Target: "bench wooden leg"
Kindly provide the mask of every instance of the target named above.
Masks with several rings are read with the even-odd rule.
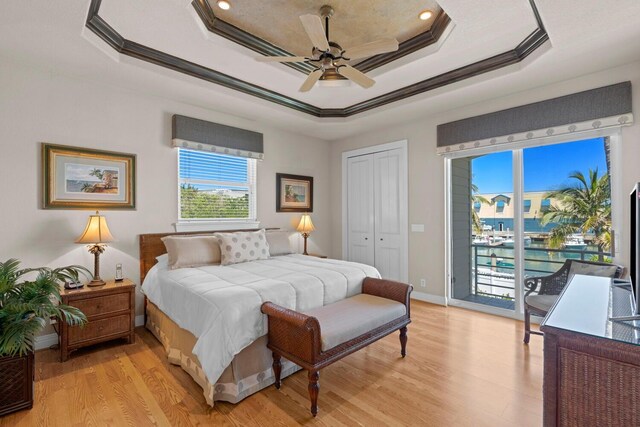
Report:
[[[311,405],[311,412],[314,417],[317,415],[318,409],[317,404],[320,385],[319,387],[319,371],[315,370],[316,371],[309,371],[308,374],[309,383],[308,388],[310,397]]]
[[[275,380],[275,385],[277,389],[280,389],[281,385],[281,371],[282,367],[281,360],[281,356],[273,351],[272,355],[273,359],[273,364],[272,366],[274,374]]]
[[[406,355],[407,334],[407,326],[400,328],[400,334],[401,352],[401,356],[404,358]]]

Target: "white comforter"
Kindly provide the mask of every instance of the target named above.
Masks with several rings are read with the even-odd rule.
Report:
[[[260,307],[263,302],[270,301],[288,308],[304,311],[332,303],[350,296],[361,293],[361,285],[364,277],[381,277],[375,268],[364,264],[299,255],[286,255],[268,259],[226,266],[209,266],[169,270],[165,261],[161,261],[151,269],[144,281],[142,289],[149,299],[182,328],[192,333],[197,339],[193,352],[198,358],[209,381],[214,384],[236,354],[267,332],[266,316],[261,313]]]

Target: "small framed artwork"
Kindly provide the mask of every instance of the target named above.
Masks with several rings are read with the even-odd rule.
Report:
[[[135,154],[130,154],[42,143],[43,209],[135,209],[135,186],[136,158]]]
[[[278,173],[276,175],[276,212],[313,212],[313,177]]]

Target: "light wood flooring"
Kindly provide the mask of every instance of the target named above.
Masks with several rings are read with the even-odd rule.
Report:
[[[57,351],[47,350],[36,353],[36,395],[34,409],[0,418],[0,426],[77,426],[122,425],[145,426],[218,425],[222,426],[347,425],[496,426],[540,426],[542,422],[542,338],[533,335],[529,347],[522,344],[523,323],[508,319],[451,307],[447,308],[415,301],[411,303],[413,323],[409,325],[408,356],[400,359],[398,334],[394,334],[322,370],[320,376],[319,415],[314,420],[309,413],[306,372],[299,372],[283,380],[281,391],[270,387],[247,398],[236,405],[217,401],[214,409],[207,406],[200,388],[178,367],[168,364],[162,346],[147,330],[138,327],[135,345],[126,345],[116,342],[78,351],[65,363],[59,363]]]

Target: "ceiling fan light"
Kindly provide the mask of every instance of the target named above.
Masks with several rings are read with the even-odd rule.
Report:
[[[343,87],[350,86],[351,82],[346,78],[338,73],[335,68],[331,68],[325,70],[318,82],[319,87]]]
[[[433,12],[430,10],[425,10],[419,13],[419,19],[425,21],[429,19],[433,16]]]
[[[220,9],[224,10],[228,10],[231,8],[231,4],[227,1],[223,0],[219,0],[217,1],[217,5]]]
[[[321,87],[325,87],[329,88],[334,87],[347,87],[351,85],[350,81],[346,79],[337,80],[331,79],[327,80],[319,80],[318,85]]]

